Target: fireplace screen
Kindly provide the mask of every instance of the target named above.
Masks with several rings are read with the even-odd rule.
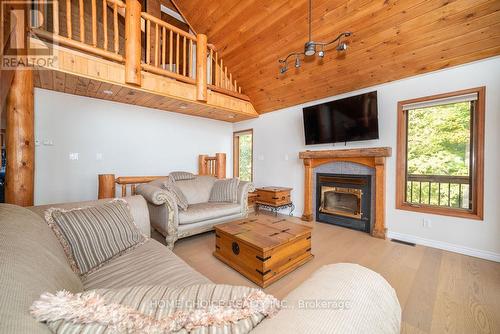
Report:
[[[361,209],[361,200],[363,193],[361,189],[337,187],[325,186],[321,186],[321,205],[319,211],[328,214],[334,214],[352,218],[361,219],[362,214]]]

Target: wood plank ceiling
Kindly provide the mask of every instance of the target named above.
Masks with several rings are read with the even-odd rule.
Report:
[[[350,49],[340,56],[335,50],[328,51],[322,62],[316,58],[305,61],[300,69],[296,70],[292,67],[285,75],[279,75],[278,59],[293,51],[301,50],[307,38],[307,0],[196,0],[175,0],[176,4],[197,33],[207,33],[209,41],[215,45],[222,54],[225,62],[232,71],[258,112],[262,113],[394,80],[465,63],[500,54],[500,0],[363,0],[313,0],[313,40],[330,40],[342,31],[353,31],[353,36],[348,39]]]

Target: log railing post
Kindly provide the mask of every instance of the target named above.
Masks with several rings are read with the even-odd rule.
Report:
[[[199,155],[198,172],[199,175],[207,175],[207,155]]]
[[[115,175],[113,174],[99,174],[98,177],[98,199],[112,198],[116,197],[116,190]]]
[[[207,101],[207,36],[203,34],[197,34],[197,43],[196,47],[197,51],[196,64],[196,73],[197,95],[197,100],[202,101]]]
[[[6,169],[5,198],[6,203],[14,204],[22,206],[32,206],[34,203],[34,168],[35,160],[34,125],[34,88],[33,73],[31,69],[16,69],[14,76],[7,98],[6,107],[6,158],[7,162]]]
[[[226,178],[226,154],[224,153],[216,153],[216,160],[215,171],[215,175],[218,179],[222,179]]]
[[[126,70],[125,79],[126,83],[141,86],[141,6],[139,0],[126,0],[125,34],[125,72]]]

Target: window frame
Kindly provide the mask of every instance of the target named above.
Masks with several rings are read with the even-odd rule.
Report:
[[[252,150],[251,155],[251,175],[250,182],[253,182],[254,170],[254,136],[253,129],[251,128],[249,129],[241,130],[233,132],[233,177],[239,177],[239,159],[240,155],[239,148],[239,135],[251,134],[252,138],[251,139],[251,146]]]
[[[474,88],[407,100],[398,102],[397,113],[397,155],[396,178],[396,209],[417,212],[478,220],[483,220],[484,200],[484,139],[485,117],[485,94],[486,90],[485,86]],[[478,98],[476,103],[476,107],[473,113],[473,122],[474,126],[471,130],[471,140],[473,148],[472,157],[473,166],[472,167],[472,209],[451,208],[434,206],[426,204],[415,204],[404,201],[406,197],[407,173],[407,111],[403,110],[403,106],[412,103],[418,103],[468,94],[477,93]]]

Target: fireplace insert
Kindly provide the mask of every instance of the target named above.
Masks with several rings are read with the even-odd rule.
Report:
[[[365,175],[335,174],[318,173],[316,187],[317,194],[316,207],[316,220],[322,222],[338,225],[370,233],[371,223],[371,175]]]

